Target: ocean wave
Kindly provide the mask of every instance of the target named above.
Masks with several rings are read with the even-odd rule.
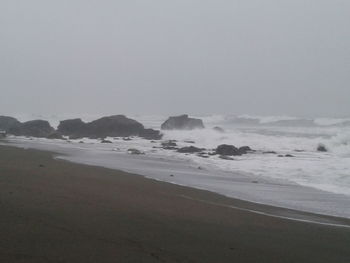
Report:
[[[301,118],[290,116],[269,116],[247,115],[217,115],[205,119],[210,125],[215,119],[214,123],[219,124],[220,122],[224,125],[246,125],[250,126],[255,125],[270,126],[293,127],[312,127],[335,126],[339,126],[343,127],[350,126],[350,118]]]

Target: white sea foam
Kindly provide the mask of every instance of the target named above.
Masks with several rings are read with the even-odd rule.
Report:
[[[265,124],[283,121],[295,121],[300,119],[292,117],[270,117],[262,118],[255,116],[239,116],[249,119],[259,119],[259,124],[246,126],[234,124],[235,116],[227,116],[215,115],[203,118],[207,128],[202,130],[184,131],[164,131],[164,139],[174,139],[178,141],[179,146],[186,146],[185,141],[196,141],[195,146],[209,149],[213,149],[220,144],[232,144],[238,146],[247,145],[258,151],[257,153],[236,157],[234,161],[222,160],[216,156],[205,159],[194,155],[185,155],[172,151],[164,151],[163,154],[178,158],[187,158],[201,166],[227,171],[236,171],[254,174],[262,178],[270,178],[286,180],[302,185],[340,194],[350,195],[350,128],[338,125],[347,121],[347,119],[318,119],[315,126],[282,126],[272,127]],[[317,146],[321,143],[327,147],[328,152],[324,153],[317,152]],[[225,128],[225,133],[219,133],[211,129],[214,126],[220,126]],[[277,156],[291,153],[294,157],[290,158]],[[260,154],[265,151],[274,151],[279,154]],[[303,120],[302,122],[313,120]]]
[[[298,184],[336,193],[344,194],[350,196],[350,126],[342,125],[350,119],[331,119],[321,118],[313,120],[282,116],[276,117],[272,116],[264,117],[244,115],[240,116],[230,115],[213,115],[209,116],[200,116],[204,121],[207,129],[188,131],[164,131],[164,140],[177,140],[179,147],[192,145],[187,141],[195,141],[195,146],[205,148],[209,150],[215,148],[221,144],[232,144],[236,146],[242,146],[247,145],[259,152],[238,157],[233,161],[223,160],[214,155],[209,158],[203,158],[196,155],[185,155],[172,151],[159,148],[159,143],[155,144],[137,137],[131,141],[126,141],[109,138],[114,143],[112,147],[117,151],[126,153],[128,148],[136,148],[150,155],[159,156],[165,156],[175,159],[191,161],[199,166],[224,171],[231,171],[252,174],[261,178],[271,178],[293,182]],[[147,116],[137,115],[131,117],[143,123],[146,127],[159,129],[160,125],[167,117],[152,115]],[[67,115],[62,117],[54,116],[45,117],[41,116],[21,116],[20,120],[26,120],[36,118],[48,119],[55,127],[60,119],[78,117],[74,115]],[[320,143],[324,144],[329,151],[324,153],[317,152],[317,147]],[[102,146],[95,140],[83,139],[85,143],[94,144],[97,149]],[[81,118],[87,122],[101,116],[87,115]],[[211,128],[215,126],[219,126],[225,129],[225,133],[219,133]],[[277,156],[291,153],[294,157],[279,157]],[[274,151],[278,154],[263,154],[264,151]],[[309,125],[311,121],[314,125]]]

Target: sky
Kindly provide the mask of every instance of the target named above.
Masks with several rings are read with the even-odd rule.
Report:
[[[231,0],[142,0],[98,0],[94,1],[84,0],[0,0],[0,114],[30,113],[37,114],[174,114],[187,113],[195,115],[202,114],[242,114],[340,117],[350,116],[350,0]]]

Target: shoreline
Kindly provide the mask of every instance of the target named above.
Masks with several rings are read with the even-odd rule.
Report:
[[[207,200],[193,198],[185,195],[180,195],[179,197],[201,203],[205,203],[213,206],[226,207],[226,208],[239,210],[251,213],[280,219],[293,221],[297,222],[343,228],[350,228],[350,218],[321,214],[305,211],[287,208],[285,207],[275,206],[263,203],[255,202],[238,198],[227,196],[223,194],[193,186],[160,180],[155,178],[140,174],[125,171],[118,169],[110,168],[102,166],[85,163],[76,162],[62,156],[59,153],[57,156],[53,156],[54,159],[77,164],[94,167],[98,167],[128,174],[134,176],[138,176],[156,182],[164,183],[208,193],[208,194],[217,195],[223,199],[227,199],[239,203],[239,205],[235,206],[229,203],[217,203]],[[47,153],[51,151],[43,151]]]
[[[2,213],[0,221],[0,228],[2,235],[0,242],[0,258],[5,262],[172,262],[284,262],[347,262],[350,257],[348,246],[350,239],[350,230],[346,228],[293,221],[250,212],[246,210],[263,206],[234,199],[210,192],[153,180],[137,175],[100,167],[78,164],[52,158],[55,153],[9,146],[0,146],[0,205]],[[284,210],[292,213],[296,211]]]
[[[199,199],[184,195],[180,195],[179,197],[197,202],[215,206],[224,207],[243,211],[264,216],[293,221],[297,222],[328,226],[333,227],[350,228],[350,218],[336,216],[324,214],[321,214],[284,207],[277,206],[231,197],[206,189],[161,180],[144,175],[113,168],[106,167],[87,163],[75,162],[68,158],[68,155],[50,151],[49,150],[31,149],[31,150],[43,152],[51,155],[52,159],[65,162],[91,167],[101,168],[121,173],[132,176],[138,176],[155,182],[156,183],[162,183],[169,184],[180,187],[188,188],[189,190],[200,191],[208,194],[218,196],[213,200],[220,200],[220,202],[224,201],[224,203],[220,203],[211,200]],[[5,146],[0,144],[0,147],[12,147],[27,150],[29,150],[16,145],[7,145]],[[233,206],[231,201],[233,201],[237,204]]]
[[[22,148],[29,148],[53,152],[56,152],[56,158],[72,162],[118,170],[140,175],[155,180],[212,192],[217,193],[226,197],[267,206],[298,211],[302,213],[316,214],[321,216],[350,219],[350,197],[338,194],[330,193],[308,187],[292,184],[288,182],[266,179],[238,173],[233,174],[211,169],[199,169],[186,161],[174,160],[167,158],[158,158],[152,155],[130,155],[112,150],[116,146],[111,145],[97,144],[84,144],[50,141],[30,140],[16,139],[9,140],[9,145]],[[258,180],[260,183],[253,183]]]

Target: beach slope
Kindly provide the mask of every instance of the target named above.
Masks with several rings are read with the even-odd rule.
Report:
[[[350,262],[350,228],[338,227],[294,221],[268,216],[230,207],[248,205],[238,200],[228,198],[212,193],[148,179],[140,176],[103,168],[75,164],[60,160],[55,160],[52,153],[4,146],[0,147],[0,262],[159,262],[329,262],[346,263]],[[262,208],[255,204],[250,204],[248,209]]]

